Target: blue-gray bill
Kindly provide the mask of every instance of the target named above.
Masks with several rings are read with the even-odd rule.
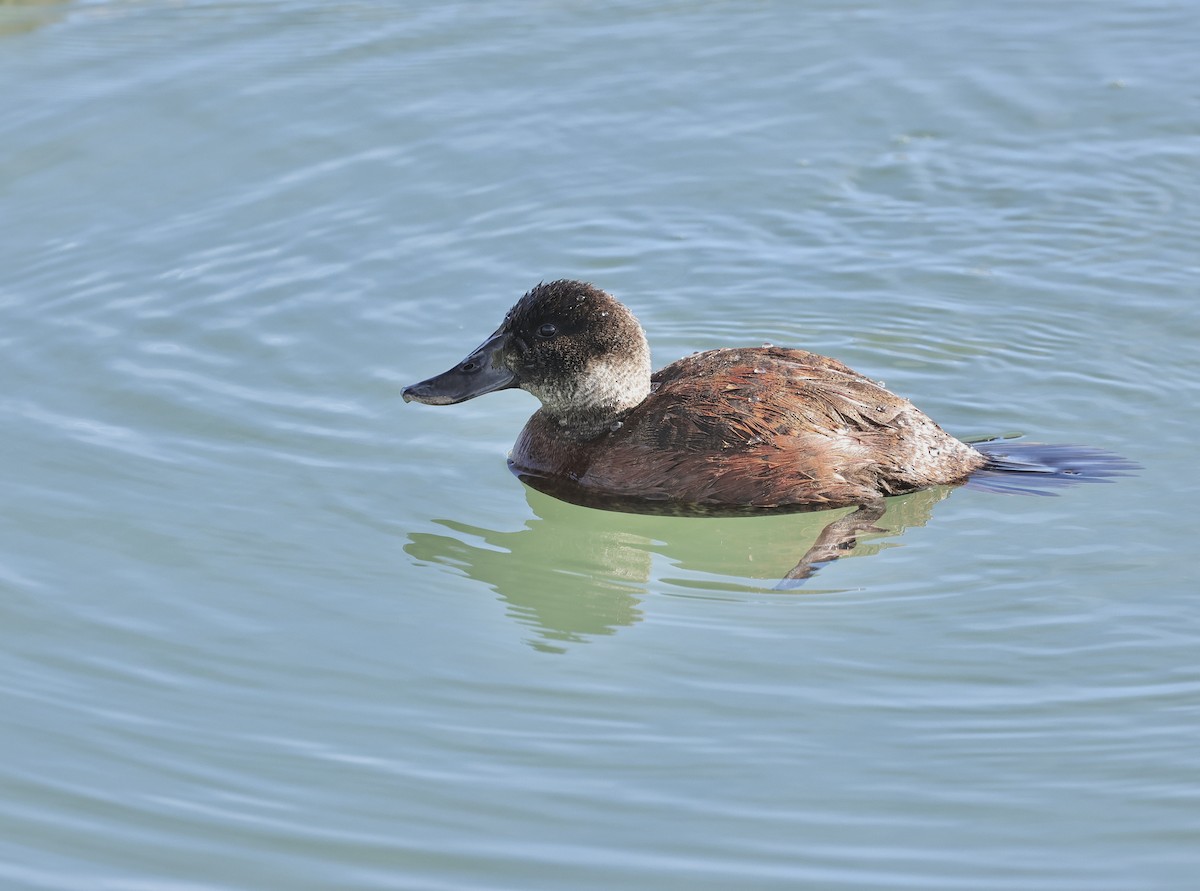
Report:
[[[490,392],[511,388],[517,385],[515,374],[501,361],[501,357],[508,344],[508,335],[497,331],[463,360],[447,371],[406,388],[401,392],[405,402],[415,401],[433,405],[446,405],[459,403]]]

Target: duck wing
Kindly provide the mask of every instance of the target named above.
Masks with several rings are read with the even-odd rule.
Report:
[[[815,508],[864,503],[880,497],[962,478],[976,466],[973,450],[952,438],[908,401],[833,359],[797,349],[770,348],[714,350],[678,360],[654,375],[652,396],[631,412],[592,461],[582,481],[589,486],[702,505],[737,504],[759,507],[807,504]]]

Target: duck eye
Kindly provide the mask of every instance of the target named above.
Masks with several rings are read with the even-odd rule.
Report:
[[[552,323],[543,323],[537,331],[538,336],[542,338],[547,339],[554,337],[558,333],[558,329],[556,325]]]

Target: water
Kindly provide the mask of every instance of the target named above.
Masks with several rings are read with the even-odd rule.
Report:
[[[1183,888],[1200,865],[1200,719],[1193,502],[1200,362],[1197,292],[1200,180],[1195,48],[1200,6],[1168,2],[917,4],[450,3],[427,7],[346,2],[0,4],[0,444],[4,511],[0,517],[0,885],[24,889]],[[1043,499],[944,489],[893,501],[878,533],[786,594],[771,589],[837,514],[713,520],[626,516],[565,505],[521,487],[503,461],[533,401],[512,391],[446,409],[401,404],[400,389],[466,355],[531,284],[563,275],[591,279],[630,303],[648,329],[657,366],[700,348],[767,341],[830,353],[906,395],[960,437],[1011,435],[1111,449],[1143,465],[1140,475]]]

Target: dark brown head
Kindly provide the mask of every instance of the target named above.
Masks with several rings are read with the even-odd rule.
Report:
[[[642,328],[631,312],[607,293],[587,283],[561,279],[532,289],[509,311],[500,327],[479,347],[451,370],[405,389],[402,398],[432,404],[453,404],[493,391],[515,387],[527,390],[540,400],[546,412],[565,426],[591,427],[639,404],[649,393],[651,371],[649,350]]]

